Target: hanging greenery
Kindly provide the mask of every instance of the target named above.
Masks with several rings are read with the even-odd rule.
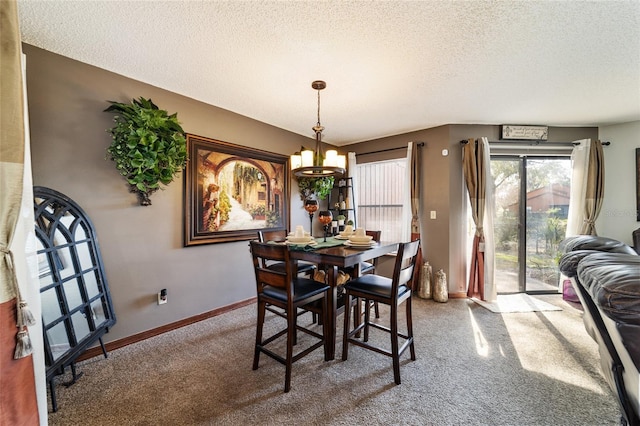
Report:
[[[298,185],[300,193],[300,197],[303,201],[308,199],[315,194],[316,198],[319,200],[323,200],[327,198],[334,184],[334,177],[330,176],[331,177],[297,177]]]
[[[142,206],[152,205],[149,196],[160,188],[160,184],[168,185],[186,164],[187,157],[185,133],[177,119],[177,113],[170,115],[164,110],[160,110],[151,100],[141,97],[133,100],[130,104],[108,101],[112,105],[103,111],[117,114],[114,118],[115,126],[108,130],[112,134],[113,141],[107,150],[108,158],[114,161],[120,174],[126,178],[130,188],[130,192],[137,193]]]
[[[300,193],[301,200],[304,201],[315,195],[318,200],[323,200],[327,198],[334,184],[334,176],[326,176],[324,177],[296,177]],[[320,153],[315,159],[316,163],[320,165],[323,163],[324,157],[322,153]],[[295,154],[298,154],[308,148],[301,146],[300,151]]]

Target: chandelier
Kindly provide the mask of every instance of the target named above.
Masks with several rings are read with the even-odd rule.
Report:
[[[315,151],[307,149],[299,153],[292,154],[290,158],[291,169],[294,174],[299,177],[326,177],[343,175],[346,171],[346,159],[344,155],[338,155],[337,150],[327,150],[323,157],[321,146],[322,132],[324,129],[320,122],[320,91],[326,88],[326,82],[319,80],[312,82],[312,88],[318,91],[317,123],[313,128],[316,140]]]

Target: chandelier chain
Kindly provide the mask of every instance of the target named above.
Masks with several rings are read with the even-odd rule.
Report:
[[[299,177],[308,177],[315,178],[341,176],[346,172],[346,159],[344,155],[338,155],[336,150],[327,150],[326,157],[323,155],[321,143],[323,127],[320,121],[320,91],[326,88],[326,82],[317,80],[312,83],[312,88],[317,90],[317,124],[313,127],[316,141],[315,152],[309,149],[304,149],[299,153],[291,155],[291,169],[294,174]]]
[[[321,126],[320,119],[320,91],[318,88],[317,93],[318,100],[317,115],[317,126],[319,127]]]

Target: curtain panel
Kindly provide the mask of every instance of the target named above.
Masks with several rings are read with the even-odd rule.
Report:
[[[352,204],[358,209],[356,211],[360,211],[358,208],[359,198],[359,183],[357,169],[357,161],[355,152],[348,152],[347,155],[348,163],[347,175],[352,178],[352,192],[353,200],[351,200]]]
[[[411,161],[415,148],[412,142],[409,142],[407,146],[406,163],[406,167],[404,171],[405,176],[404,181],[408,183],[407,185],[403,185],[403,190],[404,190],[402,202],[402,229],[401,240],[404,242],[410,241],[412,232],[413,217],[412,208],[412,189],[413,185],[412,180],[413,179],[412,172],[412,165]]]
[[[601,141],[597,140],[590,146],[588,157],[588,166],[584,206],[584,219],[581,231],[581,234],[588,235],[597,235],[595,222],[599,215],[601,210],[604,196],[604,175],[605,171],[603,147]]]
[[[493,238],[487,238],[492,236],[493,231],[492,220],[492,181],[490,173],[490,152],[487,137],[477,140],[469,139],[463,147],[463,173],[469,196],[472,218],[476,227],[472,247],[467,297],[474,297],[484,300],[495,300],[495,287],[493,282],[494,264]]]
[[[1,1],[0,6],[0,37],[2,41],[0,55],[0,85],[2,89],[0,100],[0,389],[0,424],[15,425],[32,425],[39,424],[39,419],[35,387],[34,366],[31,354],[32,350],[27,326],[32,325],[34,320],[21,296],[15,268],[14,255],[10,249],[19,216],[23,193],[23,183],[25,148],[23,83],[22,79],[21,46],[16,1]]]
[[[408,161],[407,163],[410,174],[410,200],[411,218],[410,241],[421,240],[416,260],[416,267],[414,271],[414,275],[413,288],[416,289],[421,280],[420,275],[422,270],[422,266],[424,240],[422,239],[421,224],[421,199],[422,177],[422,158],[421,151],[422,143],[410,142],[408,146]]]
[[[581,229],[584,221],[584,210],[589,159],[589,154],[591,143],[591,139],[585,139],[576,142],[571,155],[572,174],[571,178],[570,195],[566,233],[566,237],[574,236],[580,234]]]

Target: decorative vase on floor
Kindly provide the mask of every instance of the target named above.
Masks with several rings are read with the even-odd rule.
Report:
[[[432,287],[431,283],[432,279],[432,268],[428,261],[423,263],[422,270],[422,274],[419,288],[418,293],[418,297],[425,299],[432,299]]]
[[[433,299],[434,301],[443,303],[448,301],[448,288],[446,276],[445,272],[440,268],[435,275],[435,283],[433,291]]]

